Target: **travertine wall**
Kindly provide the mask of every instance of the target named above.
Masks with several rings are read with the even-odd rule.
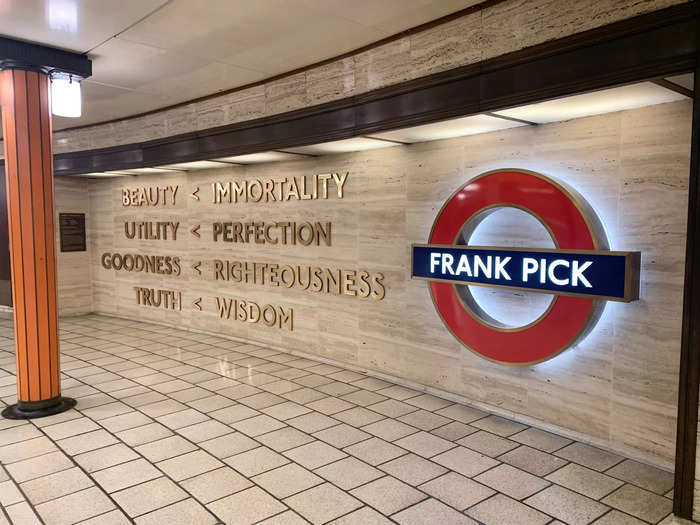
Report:
[[[491,407],[585,435],[596,442],[670,466],[674,455],[691,113],[691,102],[687,101],[540,126],[529,126],[481,135],[357,153],[192,173],[90,181],[88,215],[94,310],[227,334],[320,356],[456,394]],[[425,282],[410,280],[410,244],[425,242],[438,209],[453,191],[481,172],[504,167],[530,168],[569,183],[587,198],[602,218],[613,249],[642,251],[642,300],[632,303],[610,303],[594,332],[577,347],[548,362],[522,368],[499,366],[471,354],[446,330],[434,309]],[[383,273],[386,292],[384,300],[314,293],[297,289],[215,281],[213,259],[320,266]],[[211,183],[348,171],[344,198],[264,203],[212,204]],[[292,246],[212,242],[212,221],[332,221],[332,246]],[[217,318],[216,296],[294,308],[294,331]],[[108,270],[99,263],[104,252],[181,256],[182,273],[178,276]],[[176,206],[123,207],[122,188],[177,185]],[[179,221],[177,241],[126,239],[124,221]],[[182,312],[137,305],[135,286],[180,291],[182,295]],[[200,202],[187,196],[199,185]],[[202,260],[201,277],[190,265]],[[188,230],[200,223],[200,239]],[[202,296],[200,312],[190,304]]]
[[[509,0],[455,20],[313,69],[247,89],[144,116],[81,129],[57,132],[54,136],[54,148],[57,153],[106,147],[150,140],[276,114],[359,94],[407,80],[477,62],[531,46],[681,3],[687,0]]]
[[[88,213],[88,181],[84,179],[70,178],[55,178],[55,224],[56,248],[58,271],[57,275],[58,287],[58,303],[60,315],[71,315],[92,312],[92,285],[90,277],[90,263],[92,259],[89,244],[86,252],[72,252],[62,253],[60,249],[58,213]]]

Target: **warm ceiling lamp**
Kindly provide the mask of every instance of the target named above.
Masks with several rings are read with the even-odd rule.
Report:
[[[81,117],[81,88],[80,84],[81,78],[77,76],[59,72],[55,72],[51,74],[51,84],[52,114],[64,117]]]

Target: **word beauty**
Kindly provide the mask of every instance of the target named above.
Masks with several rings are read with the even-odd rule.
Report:
[[[122,188],[122,206],[142,206],[175,205],[178,186],[157,186],[133,188]]]
[[[532,251],[502,247],[461,247],[437,245],[413,245],[413,278],[517,289],[536,292],[578,295],[603,299],[628,302],[638,298],[638,288],[633,285],[638,278],[639,252],[614,252],[539,250]]]
[[[639,297],[640,252],[611,252],[603,227],[590,205],[574,191],[543,175],[525,170],[505,169],[485,173],[469,181],[447,200],[435,219],[427,244],[412,246],[412,278],[429,281],[429,291],[438,314],[452,334],[473,353],[495,362],[512,365],[528,365],[548,360],[581,341],[593,328],[600,317],[606,300],[629,302]],[[480,223],[496,209],[512,206],[532,215],[548,230],[557,249],[539,249],[469,246],[470,238]],[[554,296],[547,310],[534,321],[524,326],[510,326],[490,316],[473,295],[469,285],[505,288],[550,294]]]
[[[255,179],[239,181],[215,182],[211,184],[213,204],[247,202],[282,202],[292,200],[328,199],[330,195],[335,194],[339,200],[344,197],[344,189],[349,173],[329,173],[298,177],[292,176],[262,179]]]

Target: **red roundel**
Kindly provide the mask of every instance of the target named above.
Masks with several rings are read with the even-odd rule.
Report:
[[[469,182],[449,199],[440,212],[433,226],[429,243],[447,245],[455,243],[465,223],[486,209],[501,206],[516,206],[528,211],[537,217],[548,227],[558,249],[598,249],[595,235],[572,195],[558,184],[538,174],[514,170],[504,170],[488,173]],[[485,323],[459,299],[455,284],[434,281],[429,283],[434,302],[444,322],[454,335],[472,351],[490,360],[507,364],[529,364],[543,361],[553,357],[576,342],[596,316],[596,300],[587,298],[564,296],[556,296],[549,310],[536,322],[521,329],[503,330]]]

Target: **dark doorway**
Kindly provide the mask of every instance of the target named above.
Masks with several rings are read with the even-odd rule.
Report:
[[[9,244],[8,221],[6,198],[6,183],[4,175],[4,170],[0,170],[0,305],[12,306],[10,263]]]

